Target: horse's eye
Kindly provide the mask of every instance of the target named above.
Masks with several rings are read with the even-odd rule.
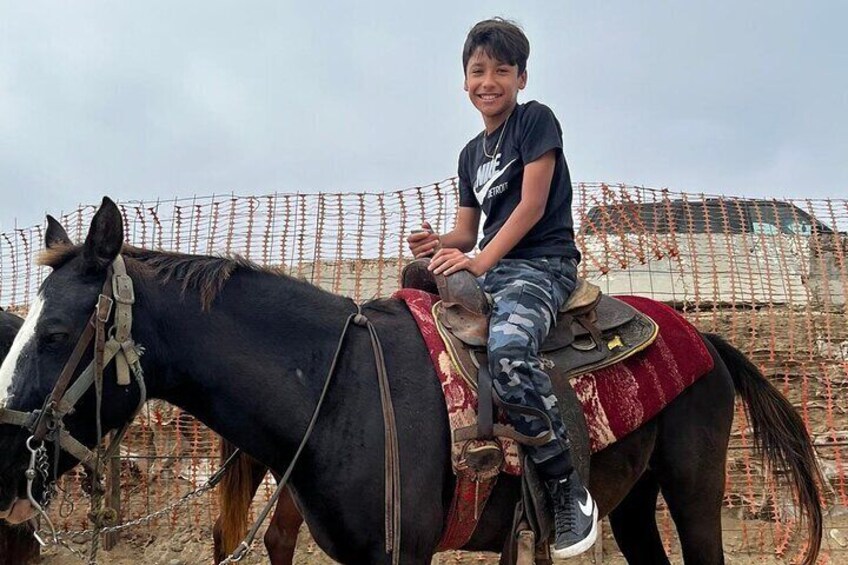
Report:
[[[68,338],[68,333],[64,332],[52,332],[45,335],[43,339],[45,344],[50,345],[57,345],[65,342]]]

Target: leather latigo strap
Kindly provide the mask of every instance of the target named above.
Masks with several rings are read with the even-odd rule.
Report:
[[[358,325],[365,325],[368,329],[375,360],[381,401],[381,407],[384,421],[385,463],[384,473],[385,479],[385,508],[386,552],[392,554],[392,563],[398,565],[400,556],[401,528],[401,489],[399,445],[395,415],[382,346],[373,323],[360,313],[353,321]]]
[[[494,405],[493,394],[494,388],[491,375],[487,364],[483,364],[479,367],[478,376],[478,410],[477,439],[491,440],[494,436],[494,422],[493,409]]]

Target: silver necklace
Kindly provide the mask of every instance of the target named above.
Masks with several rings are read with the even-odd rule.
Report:
[[[510,113],[504,122],[499,136],[493,151],[492,154],[489,154],[486,149],[486,140],[487,136],[485,130],[483,131],[482,146],[484,156],[492,160],[496,155],[501,144],[509,119],[511,118],[512,112]]]

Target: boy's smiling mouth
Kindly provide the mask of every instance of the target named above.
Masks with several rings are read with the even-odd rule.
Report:
[[[502,96],[500,95],[502,94],[492,94],[486,93],[488,94],[478,94],[478,97],[486,101],[489,101],[494,100]]]

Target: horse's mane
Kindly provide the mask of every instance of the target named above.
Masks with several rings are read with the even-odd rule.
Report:
[[[199,292],[203,309],[207,309],[233,273],[239,270],[272,274],[300,284],[312,286],[316,291],[324,292],[307,282],[291,277],[278,268],[263,267],[243,257],[236,255],[224,257],[218,256],[192,255],[174,252],[147,249],[124,245],[121,254],[127,261],[127,268],[132,274],[153,277],[164,283],[171,281],[179,281],[183,292],[191,288]],[[37,261],[39,265],[57,269],[78,255],[82,250],[82,245],[59,245],[43,250],[39,255]]]

